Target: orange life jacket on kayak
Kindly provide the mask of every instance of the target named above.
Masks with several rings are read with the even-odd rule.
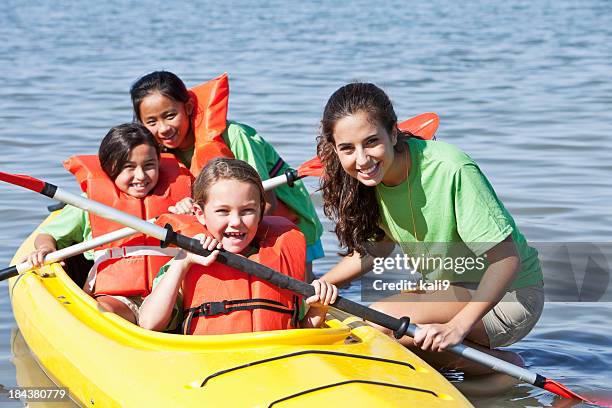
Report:
[[[102,169],[97,155],[85,155],[73,156],[64,162],[64,167],[74,174],[82,189],[89,198],[142,219],[150,219],[167,212],[168,207],[191,195],[192,176],[187,169],[183,166],[170,154],[163,154],[160,160],[159,179],[154,189],[143,199],[135,198],[120,191]],[[172,257],[172,251],[167,251],[169,256],[149,256],[155,254],[160,255],[165,252],[159,248],[159,240],[144,235],[138,234],[96,248],[96,260],[84,289],[95,296],[103,294],[130,296],[140,295],[144,296],[150,293],[153,279],[161,267]],[[89,212],[89,218],[93,238],[122,228],[124,226]]]
[[[192,124],[195,140],[194,154],[191,162],[190,171],[196,177],[210,160],[219,157],[236,158],[221,136],[227,127],[227,119],[229,92],[228,74],[224,73],[218,77],[191,89],[190,94],[194,101],[194,111],[192,115]],[[297,225],[299,218],[296,213],[281,201],[277,199],[277,205],[272,215],[284,217]],[[268,176],[271,178],[280,174],[279,170],[284,163],[281,158],[278,163],[270,170]]]
[[[299,297],[289,290],[279,288],[263,280],[220,263],[216,262],[208,267],[193,265],[188,272],[183,282],[183,307],[186,315],[183,325],[183,334],[224,334],[287,329],[296,327],[299,310]],[[263,217],[254,240],[260,249],[248,258],[299,280],[304,280],[305,268],[305,240],[303,234],[292,224],[282,217]],[[160,225],[167,223],[171,224],[174,230],[188,236],[192,236],[202,233],[208,234],[206,229],[194,216],[165,214],[157,220]]]
[[[229,84],[228,77],[225,73],[220,76],[191,89],[190,93],[194,103],[194,111],[192,115],[192,127],[195,139],[194,154],[192,158],[190,170],[193,175],[197,176],[205,165],[214,158],[221,157],[234,158],[233,154],[224,141],[222,135],[227,126],[227,119],[229,92]]]

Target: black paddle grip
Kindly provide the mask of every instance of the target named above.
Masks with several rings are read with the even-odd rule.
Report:
[[[298,172],[293,169],[287,169],[284,173],[287,179],[287,183],[286,181],[287,186],[292,187],[294,186],[295,181],[299,179]]]
[[[14,265],[1,270],[0,271],[0,281],[2,281],[18,275],[17,265]]]

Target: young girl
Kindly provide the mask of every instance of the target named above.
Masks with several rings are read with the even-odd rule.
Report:
[[[234,157],[247,162],[256,169],[263,180],[279,175],[289,168],[273,147],[257,134],[253,128],[239,123],[226,120],[228,93],[227,74],[212,80],[188,91],[181,79],[171,72],[157,71],[144,76],[134,83],[130,90],[135,118],[146,126],[153,134],[158,142],[171,152],[197,176],[203,166],[211,159],[217,157]],[[311,271],[312,260],[322,258],[324,254],[320,238],[322,234],[322,227],[310,198],[307,190],[301,181],[297,181],[293,186],[281,186],[272,191],[266,192],[265,214],[284,216],[297,224],[306,237],[308,270]],[[177,204],[177,212],[191,212],[192,202]]]
[[[422,350],[441,351],[467,339],[491,349],[512,344],[528,334],[539,318],[543,305],[542,275],[536,251],[530,247],[480,169],[467,155],[450,145],[437,141],[424,141],[398,131],[396,114],[387,95],[372,83],[353,83],[340,88],[330,98],[324,110],[317,151],[324,165],[327,177],[322,180],[325,213],[336,222],[335,230],[341,245],[347,248],[347,255],[321,279],[336,284],[351,281],[371,269],[375,258],[385,255],[394,243],[400,243],[405,253],[424,258],[437,256],[454,261],[472,259],[472,268],[445,266],[419,270],[430,283],[450,281],[449,290],[437,290],[431,285],[419,292],[401,293],[375,303],[372,307],[395,316],[408,316],[421,327],[415,338],[401,338],[402,344],[419,346]],[[462,367],[468,371],[477,367]],[[427,358],[435,364],[433,356]]]
[[[146,220],[167,212],[168,207],[190,194],[191,176],[185,169],[181,168],[174,158],[160,156],[159,149],[150,132],[142,124],[130,123],[111,128],[101,143],[98,156],[74,156],[64,163],[65,167],[75,175],[86,195],[95,200],[114,207]],[[159,247],[159,242],[138,234],[107,245],[85,255],[87,259],[96,261],[87,278],[85,290],[93,295],[102,308],[135,323],[142,297],[150,291],[150,278],[169,258],[156,259],[144,255],[150,245]],[[45,226],[35,240],[35,251],[27,258],[33,265],[40,266],[45,255],[56,250],[123,227],[103,218],[68,205],[50,223]],[[139,253],[131,253],[130,246],[138,246]]]
[[[297,320],[299,304],[295,295],[249,275],[215,262],[220,249],[244,256],[298,279],[304,279],[305,242],[303,236],[291,223],[280,217],[263,217],[265,203],[264,190],[257,172],[246,162],[234,159],[217,158],[208,163],[195,181],[193,188],[195,216],[166,216],[160,223],[168,221],[179,231],[190,234],[197,233],[203,246],[214,252],[205,257],[182,251],[167,265],[161,269],[152,292],[143,302],[139,319],[140,326],[153,330],[173,329],[179,312],[185,309],[183,332],[187,334],[218,334],[285,329],[293,327],[317,327],[323,322],[328,305],[337,298],[337,289],[334,285],[316,280],[312,284],[316,293],[305,301],[311,307],[298,324]]]

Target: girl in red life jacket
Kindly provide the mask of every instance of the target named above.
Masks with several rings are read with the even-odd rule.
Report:
[[[280,329],[295,327],[317,327],[322,323],[329,304],[333,303],[337,296],[337,288],[332,284],[316,280],[312,283],[316,294],[306,300],[309,310],[299,322],[290,323],[290,316],[284,316],[281,304],[288,295],[280,295],[281,302],[267,300],[284,291],[271,285],[273,293],[261,287],[265,282],[215,262],[220,249],[257,260],[286,274],[304,279],[305,242],[303,236],[295,227],[280,217],[263,217],[265,203],[264,192],[260,177],[254,169],[245,162],[236,159],[216,158],[207,164],[194,183],[193,190],[195,217],[173,215],[168,218],[190,219],[195,228],[185,227],[182,231],[206,231],[198,236],[204,248],[213,251],[209,256],[204,257],[181,250],[175,258],[161,269],[150,295],[145,298],[140,311],[139,325],[144,328],[160,331],[173,329],[171,322],[185,320],[184,332],[190,334],[217,334]],[[292,233],[299,236],[294,245],[287,245],[283,248],[274,247],[274,253],[284,261],[275,263],[267,259],[263,251],[270,247],[261,233],[271,230],[263,227],[267,225],[273,228],[276,221],[289,225]],[[221,306],[221,311],[217,313],[201,312],[214,303]],[[185,310],[188,316],[176,320],[181,310]],[[291,258],[294,253],[301,253],[301,257]],[[265,303],[263,307],[254,304]],[[202,280],[209,285],[201,285]],[[276,309],[272,304],[279,305]]]
[[[188,90],[182,80],[173,73],[165,71],[154,71],[140,78],[132,86],[130,91],[135,118],[146,126],[165,150],[175,155],[196,177],[207,162],[216,157],[236,158],[247,162],[256,169],[263,180],[282,174],[289,168],[272,145],[259,135],[257,131],[249,126],[227,119],[229,88],[227,74],[222,75]],[[321,239],[323,229],[307,190],[302,181],[297,180],[292,186],[285,185],[266,192],[265,215],[276,215],[284,217],[295,223],[305,236],[307,244],[307,261],[308,275],[312,276],[312,260],[325,257]],[[181,214],[192,214],[192,198],[186,198],[169,211]]]
[[[99,165],[120,192],[135,198],[143,200],[156,187],[159,177],[160,154],[159,149],[152,135],[143,125],[136,123],[128,123],[111,128],[102,141],[99,150]],[[92,238],[92,226],[88,214],[83,210],[67,205],[58,216],[42,228],[42,232],[35,239],[35,250],[26,258],[36,267],[41,266],[45,255],[58,249],[87,240]],[[136,323],[138,307],[142,300],[140,296],[127,297],[123,296],[102,295],[95,298],[101,307],[107,311],[115,313],[129,321]],[[93,254],[86,254],[86,258],[93,259]]]

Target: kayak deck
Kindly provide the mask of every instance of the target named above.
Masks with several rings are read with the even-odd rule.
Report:
[[[101,311],[94,300],[83,292],[66,274],[58,263],[10,279],[9,287],[15,318],[24,338],[41,366],[54,382],[68,388],[73,399],[85,406],[269,406],[280,407],[345,404],[349,395],[353,406],[404,406],[408,404],[436,407],[471,406],[467,400],[441,375],[408,350],[355,317],[338,311],[329,314],[326,328],[289,330],[225,335],[189,336],[155,332],[142,329],[113,314]],[[33,249],[33,233],[19,249],[13,260],[19,260]]]

